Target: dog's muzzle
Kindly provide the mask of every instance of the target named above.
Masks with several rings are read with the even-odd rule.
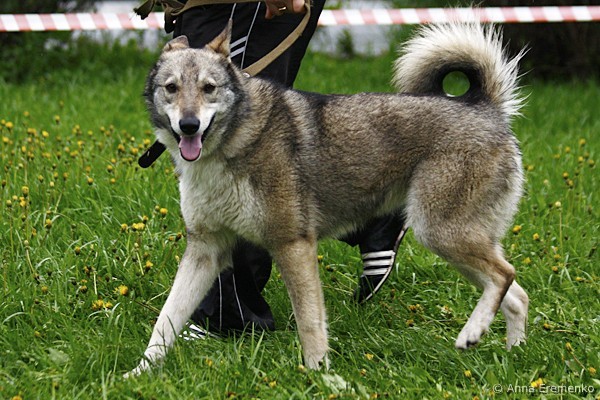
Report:
[[[175,135],[179,145],[180,154],[182,158],[189,162],[195,161],[200,158],[202,151],[203,143],[212,125],[214,117],[210,120],[206,129],[202,133],[200,130],[201,123],[199,119],[195,117],[188,117],[182,118],[179,122],[179,128],[181,129],[182,135],[181,136],[172,131],[174,135]]]

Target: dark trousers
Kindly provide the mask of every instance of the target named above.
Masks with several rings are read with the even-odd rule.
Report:
[[[193,320],[204,325],[208,325],[210,329],[223,332],[242,330],[251,324],[260,329],[274,329],[274,322],[271,310],[261,294],[270,276],[272,265],[271,258],[267,252],[241,239],[233,251],[233,267],[223,272],[202,303],[192,316]],[[187,35],[191,47],[203,47],[222,31],[231,17],[233,21],[231,45],[231,57],[236,64],[244,68],[261,58],[281,42],[300,22],[302,15],[287,14],[270,20],[265,20],[265,4],[244,3],[233,5],[215,5],[193,8],[181,15],[176,22],[174,36]],[[326,0],[312,0],[311,20],[300,38],[283,54],[258,75],[276,81],[288,87],[292,87],[309,42],[315,30],[319,16]],[[394,216],[374,221],[363,229],[343,239],[351,245],[358,245],[362,253],[393,249],[399,233],[404,223],[401,217]]]

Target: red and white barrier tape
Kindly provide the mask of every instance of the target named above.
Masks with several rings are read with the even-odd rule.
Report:
[[[569,22],[600,21],[600,6],[548,6],[546,7],[500,7],[478,8],[428,8],[337,10],[323,10],[319,20],[319,26],[399,25],[404,24],[439,23],[453,21],[475,21],[501,23]],[[39,31],[111,30],[115,29],[133,30],[164,29],[164,13],[152,13],[144,21],[132,13],[68,13],[66,14],[0,14],[0,32]]]

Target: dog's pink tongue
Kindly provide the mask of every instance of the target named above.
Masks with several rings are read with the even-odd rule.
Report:
[[[183,158],[187,161],[195,161],[200,157],[202,148],[201,134],[197,134],[193,136],[182,136],[179,145],[180,153]]]

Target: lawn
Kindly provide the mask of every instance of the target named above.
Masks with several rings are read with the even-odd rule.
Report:
[[[331,371],[307,371],[304,367],[289,300],[276,270],[264,293],[275,313],[277,331],[195,341],[179,341],[162,366],[135,379],[124,380],[121,375],[134,367],[142,354],[185,247],[185,228],[179,212],[176,178],[169,158],[164,156],[149,170],[140,170],[135,160],[153,140],[141,95],[152,57],[143,57],[134,65],[112,65],[109,57],[100,55],[92,68],[89,63],[49,73],[23,83],[0,82],[0,161],[1,169],[0,208],[0,398],[44,399],[295,398],[503,398],[512,390],[517,398],[561,392],[565,398],[600,397],[600,294],[598,242],[600,235],[600,182],[598,178],[600,86],[597,82],[568,83],[526,82],[523,91],[529,98],[522,117],[515,121],[514,130],[521,143],[527,179],[527,189],[514,224],[504,239],[507,256],[517,269],[519,282],[530,295],[529,338],[527,344],[508,353],[504,348],[505,322],[500,314],[479,347],[463,353],[454,349],[455,339],[477,301],[479,293],[444,262],[424,249],[409,234],[400,248],[397,266],[380,294],[362,307],[350,301],[360,269],[359,251],[331,240],[320,244],[320,264],[329,316]],[[343,61],[309,54],[296,86],[305,90],[345,93],[389,90],[391,56]]]

